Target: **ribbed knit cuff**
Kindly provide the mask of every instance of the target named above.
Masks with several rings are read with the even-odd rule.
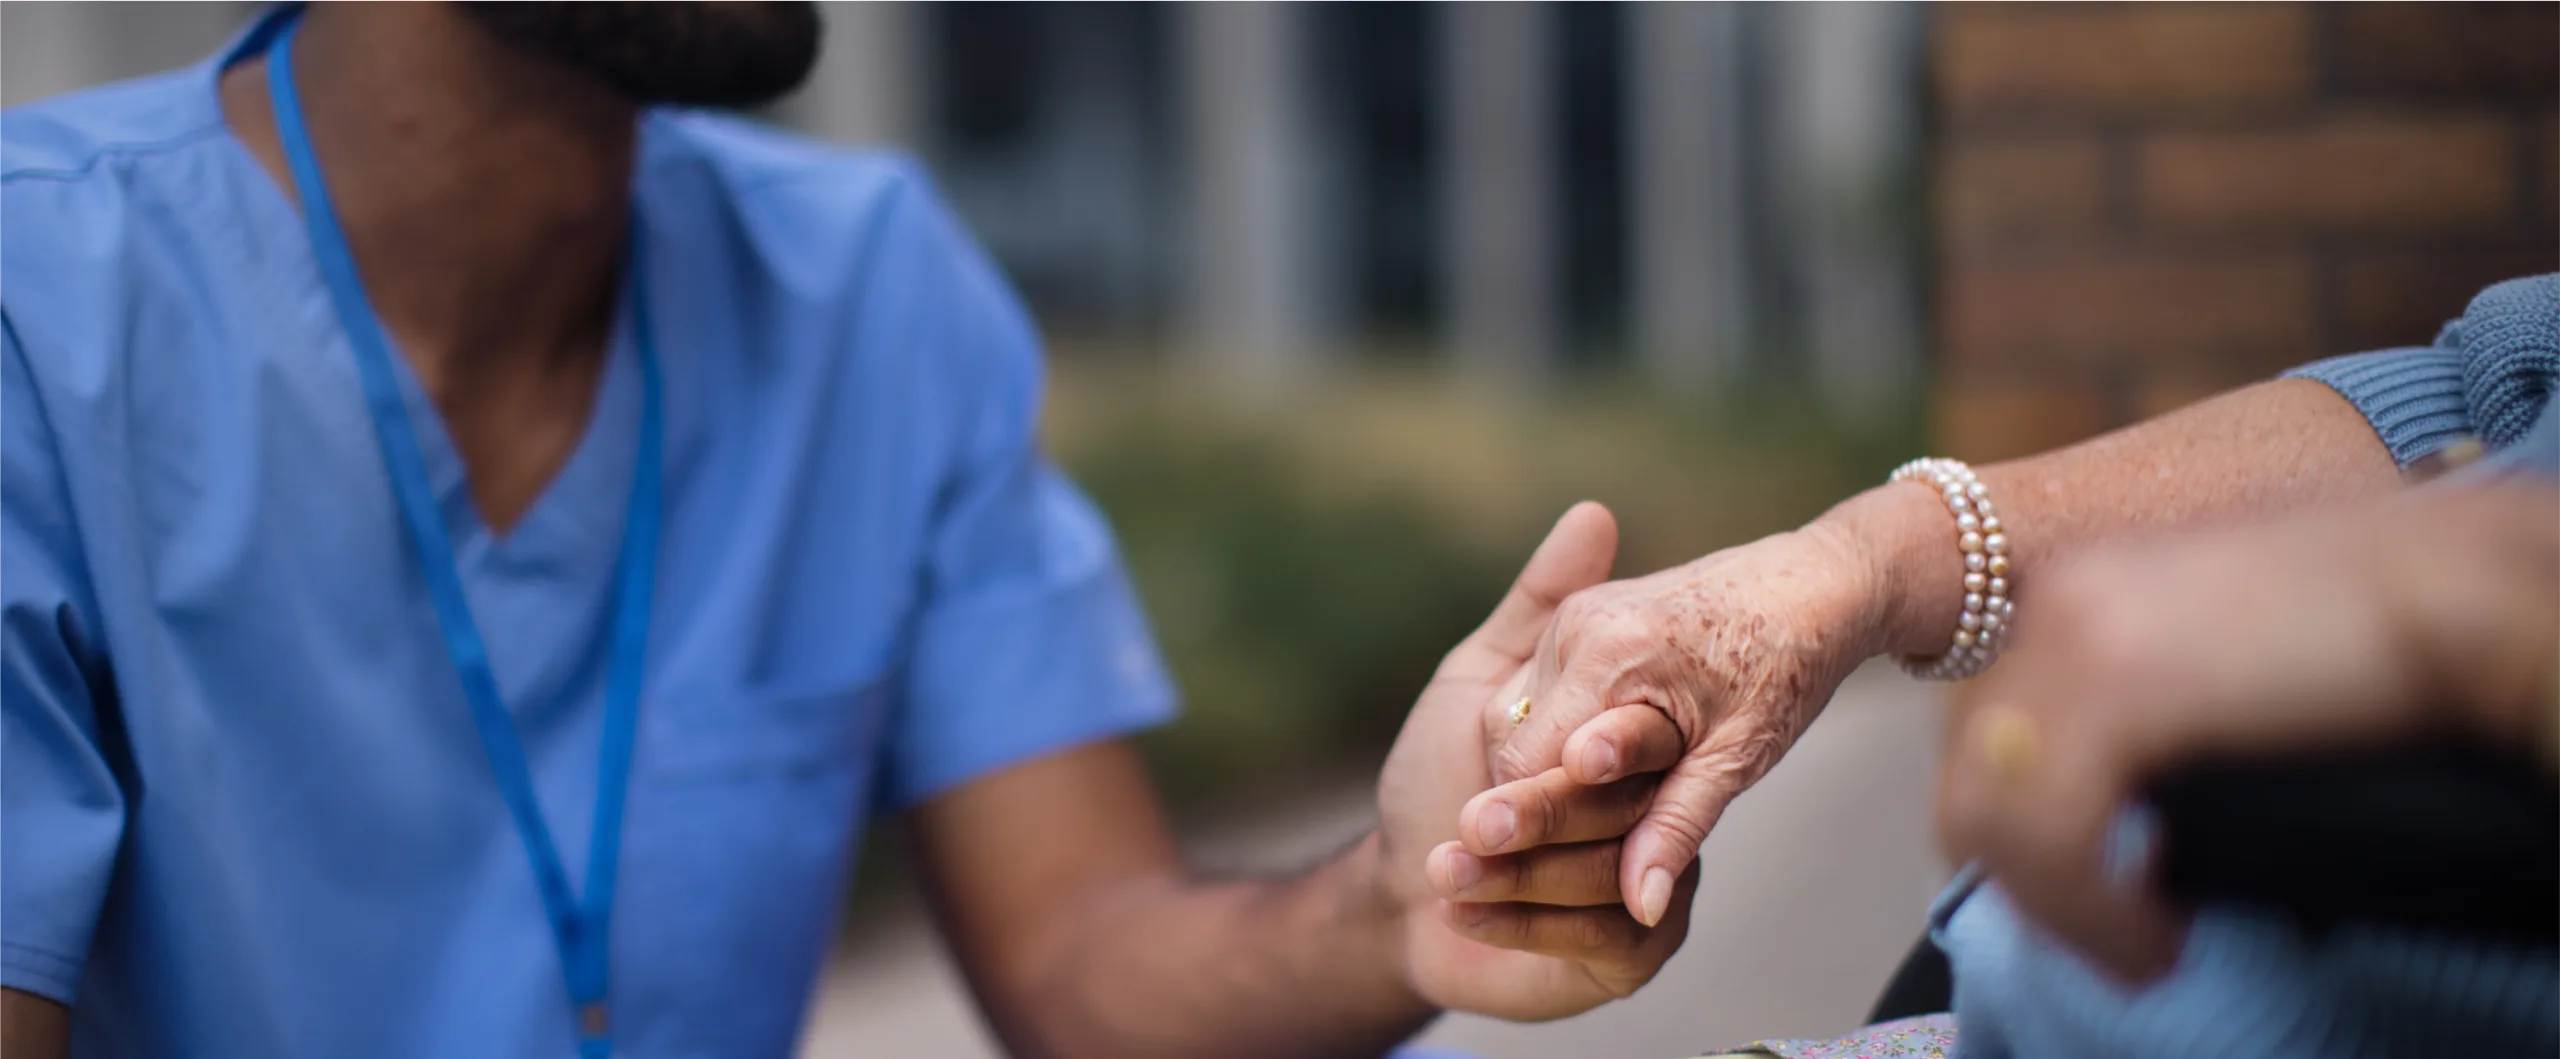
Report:
[[[2440,348],[2409,348],[2348,355],[2315,362],[2286,371],[2285,377],[2313,379],[2331,387],[2353,404],[2370,422],[2398,464],[2404,466],[2473,430],[2465,396],[2464,355],[2460,350]]]

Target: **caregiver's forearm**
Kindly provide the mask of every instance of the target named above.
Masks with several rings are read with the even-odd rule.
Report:
[[[68,1054],[68,1014],[66,1008],[50,999],[13,989],[0,989],[0,1059],[57,1059]]]
[[[2286,378],[2256,385],[2065,448],[1976,469],[2001,515],[2008,541],[2014,591],[2021,606],[2032,607],[2036,573],[2057,558],[2097,542],[2154,532],[2225,525],[2287,511],[2373,499],[2392,491],[2399,481],[2394,461],[2367,420],[2344,398],[2320,382]],[[1877,617],[1881,643],[1893,652],[1926,655],[1946,651],[1964,591],[1949,511],[1930,489],[1894,483],[1855,496],[1818,519],[1810,529],[1841,535],[1872,563],[1882,590]]]
[[[1409,985],[1398,905],[1384,885],[1376,837],[1292,878],[1221,881],[1195,879],[1185,871],[1135,749],[1113,739],[1010,766],[925,802],[912,819],[916,850],[943,926],[985,1012],[1013,1055],[1062,1058],[1346,1056],[1383,1053],[1437,1013]]]
[[[1217,881],[1164,879],[1155,885],[1128,885],[1092,904],[1077,941],[1048,969],[1031,1002],[1043,1012],[1044,1045],[1062,1055],[1267,1057],[1380,1055],[1417,1031],[1439,1012],[1416,996],[1404,975],[1398,917],[1378,880],[1378,842],[1374,835],[1334,859],[1292,879]]]

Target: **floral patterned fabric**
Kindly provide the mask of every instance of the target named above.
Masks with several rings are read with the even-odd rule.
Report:
[[[1744,1049],[1703,1059],[1899,1059],[1945,1059],[1955,1051],[1956,1023],[1951,1014],[1932,1014],[1869,1026],[1847,1036],[1830,1039],[1796,1039],[1759,1041]]]

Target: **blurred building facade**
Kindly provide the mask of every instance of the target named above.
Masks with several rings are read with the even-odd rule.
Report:
[[[906,144],[930,159],[948,192],[1054,325],[1072,333],[1139,334],[1253,383],[1283,382],[1386,347],[1446,358],[1492,377],[1532,380],[1585,363],[1617,360],[1677,386],[1710,387],[1756,372],[1809,372],[1850,403],[1879,401],[1915,378],[1921,334],[1919,175],[1921,17],[1907,6],[1436,4],[831,5],[828,69],[782,112],[797,125],[838,139]]]
[[[808,87],[767,116],[830,139],[915,150],[1067,348],[1134,348],[1265,389],[1376,357],[1430,360],[1513,384],[1604,366],[1674,390],[1714,391],[1772,379],[1810,383],[1845,413],[1887,408],[1927,377],[1942,445],[1975,458],[2030,451],[2141,417],[2314,356],[2423,340],[2484,282],[2560,266],[2560,17],[2550,5],[2382,4],[2115,5],[989,4],[828,4],[826,58]],[[0,3],[0,93],[11,103],[192,60],[256,10],[256,4],[84,4]]]
[[[1976,459],[2027,453],[2101,431],[2325,355],[2425,343],[2486,283],[2560,268],[2560,124],[2560,9],[2551,4],[1949,5],[1935,9],[1932,43],[1936,127],[1934,235],[1938,290],[1935,426],[1950,453]]]
[[[1135,347],[1268,387],[1378,356],[1435,360],[1493,380],[1528,384],[1597,367],[1639,373],[1663,385],[1702,391],[1770,377],[1815,383],[1852,411],[1892,402],[1920,377],[1924,342],[1923,13],[1913,5],[1203,4],[828,4],[826,57],[808,87],[767,116],[830,139],[915,150],[1065,346]],[[256,4],[0,4],[7,102],[182,63],[215,46]]]

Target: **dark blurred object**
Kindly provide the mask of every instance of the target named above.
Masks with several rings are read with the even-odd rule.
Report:
[[[1865,1024],[1874,1025],[1917,1016],[1952,1011],[1952,967],[1945,953],[1924,933],[1905,956],[1866,1017]]]
[[[2232,904],[2276,909],[2315,929],[2341,922],[2374,922],[2453,932],[2542,947],[2560,946],[2560,784],[2528,758],[2469,742],[2445,741],[2410,747],[2337,753],[2279,761],[2211,763],[2180,770],[2152,787],[2149,799],[2162,825],[2161,880],[2173,905]]]

